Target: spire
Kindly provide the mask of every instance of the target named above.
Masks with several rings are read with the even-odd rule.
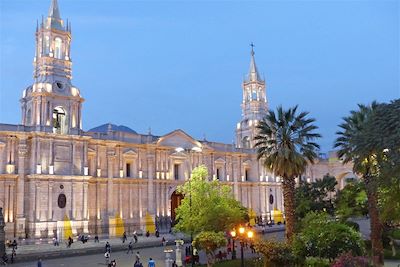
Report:
[[[46,23],[46,28],[53,28],[59,30],[64,30],[63,26],[63,22],[60,16],[60,14],[57,0],[52,0],[51,3],[49,10],[48,17]]]
[[[255,61],[254,54],[255,56],[254,47],[255,45],[252,43],[250,44],[251,48],[251,58],[249,72],[247,76],[246,82],[262,81],[262,80],[258,72],[257,67]]]

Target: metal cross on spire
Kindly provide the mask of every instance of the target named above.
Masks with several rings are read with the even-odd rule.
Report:
[[[255,46],[253,42],[252,41],[250,45],[251,47],[251,52],[253,56],[254,54],[254,48]]]

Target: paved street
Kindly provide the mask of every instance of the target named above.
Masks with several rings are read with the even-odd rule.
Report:
[[[68,257],[55,259],[51,259],[43,261],[43,267],[58,267],[62,266],[67,267],[72,266],[70,267],[78,266],[93,267],[106,266],[104,257],[103,253],[98,253],[98,254]],[[148,260],[150,256],[157,261],[157,267],[160,267],[164,266],[165,255],[163,251],[165,249],[161,247],[156,247],[140,249],[136,249],[135,252],[139,250],[143,260]],[[118,267],[132,267],[135,258],[133,254],[127,255],[125,251],[121,251],[110,254],[112,259],[116,259]],[[274,233],[269,233],[265,235],[265,238],[274,238],[280,240],[284,238],[284,232],[278,232]],[[17,267],[36,267],[36,261],[32,261],[28,262],[18,263],[11,265]],[[205,262],[205,255],[202,253],[200,253],[200,258],[201,262]],[[248,257],[252,254],[248,250],[245,255]],[[167,248],[175,248],[172,246],[167,246]],[[239,249],[238,245],[236,249]],[[237,255],[240,256],[239,252]]]

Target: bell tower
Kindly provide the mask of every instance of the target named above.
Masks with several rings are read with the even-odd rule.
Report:
[[[240,148],[254,148],[254,138],[257,133],[257,129],[256,127],[257,123],[265,117],[268,111],[268,105],[266,95],[266,87],[265,80],[262,79],[258,71],[255,60],[254,44],[251,44],[251,55],[249,72],[248,73],[242,84],[243,96],[241,107],[242,107],[242,120],[237,124],[236,131],[236,145]]]
[[[34,83],[23,91],[23,95],[21,100],[22,116],[22,125],[26,126],[30,126],[32,130],[51,132],[59,134],[78,134],[82,128],[81,108],[84,100],[80,95],[80,90],[71,83],[72,75],[72,64],[70,52],[71,38],[71,24],[67,22],[66,25],[61,18],[57,0],[52,0],[49,10],[47,18],[41,20],[40,26],[37,22],[35,37],[36,37],[36,42],[34,62]]]

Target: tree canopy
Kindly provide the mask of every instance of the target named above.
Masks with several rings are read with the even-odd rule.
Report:
[[[193,170],[190,180],[186,181],[182,186],[178,187],[178,191],[184,195],[181,205],[176,209],[177,219],[178,223],[173,227],[177,230],[188,234],[192,234],[196,235],[204,231],[221,232],[225,232],[230,230],[239,223],[243,223],[247,215],[247,210],[233,196],[231,187],[222,184],[217,181],[209,181],[209,176],[206,166],[199,166]]]
[[[321,179],[317,179],[314,183],[309,183],[302,181],[296,189],[295,195],[296,205],[296,215],[298,219],[304,218],[308,212],[313,211],[325,211],[333,216],[334,210],[332,195],[336,192],[335,186],[337,185],[336,178],[327,174]]]

